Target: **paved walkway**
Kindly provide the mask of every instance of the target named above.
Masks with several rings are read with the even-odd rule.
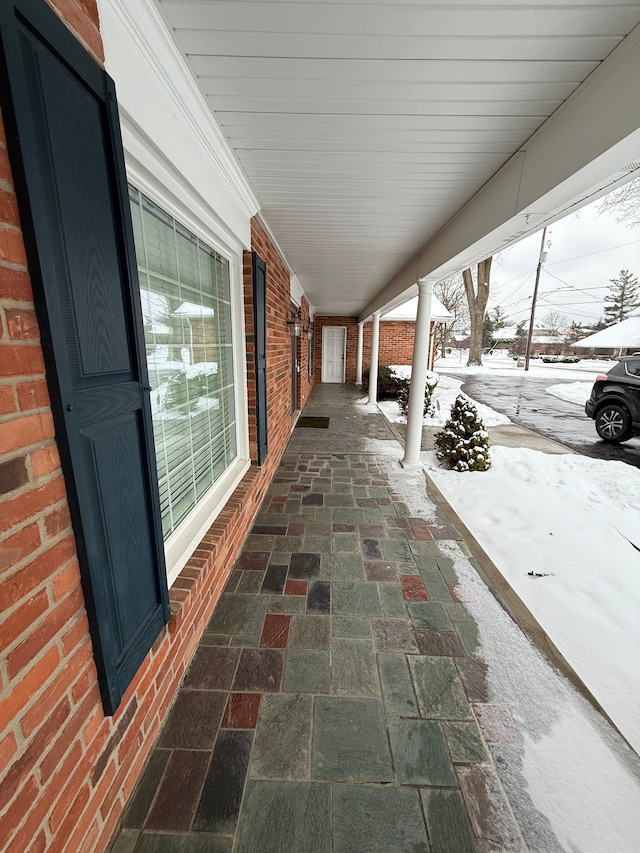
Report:
[[[612,830],[605,797],[616,795],[617,808],[640,810],[638,759],[606,724],[548,665],[494,600],[455,529],[427,497],[422,471],[406,472],[397,464],[402,450],[386,421],[347,386],[316,386],[304,414],[330,416],[329,429],[297,428],[193,661],[113,848],[114,853],[470,853],[640,850],[640,826],[634,816]],[[616,771],[591,766],[594,744],[605,744]],[[576,780],[603,771],[606,779],[576,792]]]

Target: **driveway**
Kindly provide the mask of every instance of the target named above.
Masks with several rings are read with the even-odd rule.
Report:
[[[556,378],[536,378],[529,376],[494,376],[483,374],[464,376],[451,374],[453,378],[463,379],[462,390],[470,397],[506,415],[514,422],[555,440],[585,455],[596,458],[618,460],[640,468],[640,438],[618,445],[609,445],[599,439],[595,431],[594,423],[578,405],[560,399],[546,392],[545,388],[564,382]],[[570,379],[567,384],[576,380]]]

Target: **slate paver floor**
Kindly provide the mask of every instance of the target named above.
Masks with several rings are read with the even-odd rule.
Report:
[[[379,415],[368,431],[377,453],[366,453],[356,441],[354,391],[344,407],[345,389],[336,390],[345,426],[333,434],[340,451],[355,443],[357,452],[327,452],[332,430],[322,430],[322,451],[300,450],[314,430],[296,430],[211,620],[143,777],[129,805],[111,853],[419,853],[484,853],[547,849],[525,843],[497,774],[490,747],[513,748],[514,737],[509,710],[488,699],[486,665],[480,656],[475,623],[459,599],[452,562],[441,549],[442,542],[461,538],[424,492],[420,514],[400,497],[397,485],[402,468],[378,451],[393,438]],[[504,745],[490,742],[507,732]]]

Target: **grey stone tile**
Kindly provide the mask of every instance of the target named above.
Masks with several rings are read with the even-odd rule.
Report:
[[[378,652],[397,652],[414,653],[419,650],[409,621],[405,619],[373,619],[372,622],[375,645]]]
[[[480,650],[477,624],[473,621],[466,621],[464,622],[455,622],[454,627],[460,638],[462,644],[466,652],[470,657],[478,654]]]
[[[397,779],[400,784],[440,786],[456,786],[457,781],[445,739],[439,723],[431,720],[402,720],[389,724],[389,733],[394,764]]]
[[[209,835],[201,837],[190,835],[163,834],[152,832],[143,832],[134,853],[231,853],[233,839],[225,837]]]
[[[372,635],[371,621],[368,617],[333,616],[331,623],[331,631],[333,637],[357,638],[365,638],[370,639]]]
[[[334,784],[333,789],[333,803],[334,853],[423,853],[429,853],[425,827],[417,791],[386,786],[352,785]]]
[[[415,629],[415,637],[420,654],[431,655],[431,656],[440,655],[454,657],[464,657],[466,653],[461,643],[457,634],[453,631],[437,631],[425,629]]]
[[[305,526],[305,534],[308,536],[313,536],[330,537],[332,531],[330,521],[324,522],[312,521],[314,522],[307,522]]]
[[[452,622],[460,622],[473,621],[473,618],[469,612],[463,604],[454,602],[444,602],[445,608],[449,617]]]
[[[364,580],[364,563],[361,554],[344,554],[323,554],[320,574],[320,578],[324,580]]]
[[[287,653],[281,691],[288,693],[323,693],[328,694],[330,690],[330,658],[328,650],[300,649],[289,649]]]
[[[477,849],[463,799],[459,791],[430,790],[424,789],[420,791],[433,853],[476,853]]]
[[[200,646],[196,651],[191,663],[184,682],[185,687],[201,690],[223,690],[230,688],[236,669],[240,654],[239,650],[225,647],[209,646]]]
[[[218,738],[205,779],[192,827],[194,831],[227,834],[235,832],[244,786],[253,737],[253,732],[236,730],[222,730]]]
[[[138,841],[140,831],[136,829],[130,829],[122,828],[116,837],[113,844],[110,849],[109,853],[133,853],[135,847]]]
[[[325,784],[249,780],[239,826],[235,853],[285,853],[331,853],[330,785]]]
[[[159,746],[173,749],[198,749],[209,750],[213,748],[226,703],[227,693],[207,690],[181,690],[178,695],[168,718],[162,730]]]
[[[332,521],[340,523],[354,523],[356,524],[367,522],[365,510],[358,508],[341,508],[332,510]]]
[[[383,557],[378,538],[362,538],[362,550],[365,560],[370,561],[382,561]]]
[[[408,660],[421,714],[424,718],[462,720],[474,719],[454,663],[450,658],[442,657],[410,656]]]
[[[278,554],[298,552],[303,549],[303,536],[288,536],[280,536],[275,538],[275,542],[272,551],[273,556]]]
[[[376,616],[381,615],[380,601],[376,585],[367,582],[349,581],[333,581],[332,586],[332,614],[342,616]]]
[[[307,552],[311,552],[319,554],[328,554],[332,552],[332,539],[331,535],[324,536],[314,535],[306,535],[304,541],[304,548],[301,547],[299,550],[303,550]]]
[[[332,553],[360,553],[360,538],[358,533],[334,533],[332,536]]]
[[[266,778],[290,780],[308,780],[310,773],[311,730],[312,716],[312,700],[310,696],[265,694],[262,698],[248,773],[250,778]]]
[[[307,613],[322,614],[330,614],[331,610],[331,587],[329,581],[321,580],[309,582],[307,598]]]
[[[300,552],[302,553],[293,553],[291,556],[289,572],[289,577],[297,579],[306,579],[318,577],[320,570],[320,553]]]
[[[123,818],[123,826],[127,828],[135,828],[140,829],[143,825],[154,798],[171,755],[170,749],[155,749],[152,755]]]
[[[378,583],[379,596],[383,615],[389,618],[408,618],[407,602],[404,597],[402,589],[398,583]]]
[[[249,634],[260,633],[268,607],[268,601],[265,597],[257,595],[224,594],[216,606],[208,625],[207,631],[216,634],[244,633]]]
[[[453,631],[453,626],[442,603],[431,601],[409,601],[407,606],[414,626],[415,628],[445,631]]]
[[[331,677],[332,693],[338,695],[361,696],[380,696],[380,688],[373,642],[368,639],[350,639],[334,637],[332,641],[331,666]]]
[[[269,612],[278,613],[303,614],[306,610],[306,596],[282,595],[280,596],[271,596],[269,604]]]
[[[397,570],[399,575],[411,575],[409,576],[419,575],[418,565],[414,562],[402,562],[397,564]]]
[[[274,535],[257,535],[251,532],[247,537],[243,545],[243,550],[265,552],[270,551],[273,547],[274,539]]]
[[[436,558],[439,568],[447,584],[454,585],[458,583],[458,577],[454,569],[454,561],[450,558],[439,554]]]
[[[477,725],[473,722],[458,722],[444,721],[442,725],[452,758],[455,763],[470,764],[485,762],[488,757],[484,742]]]
[[[267,570],[260,590],[261,594],[281,594],[284,588],[285,583],[288,570],[288,565],[270,564]]]
[[[488,703],[489,695],[487,681],[487,666],[485,662],[481,660],[472,658],[458,658],[455,662],[463,683],[465,690],[470,702]]]
[[[420,540],[411,540],[409,543],[410,551],[416,556],[434,557],[441,554],[441,550],[436,541]]]
[[[288,649],[328,649],[330,645],[331,626],[329,617],[322,615],[307,614],[303,615],[294,615],[291,620],[288,642]]]
[[[240,579],[236,589],[236,593],[247,594],[257,594],[260,590],[265,576],[265,572],[251,571],[242,571]]]
[[[380,546],[385,560],[393,560],[397,563],[409,563],[413,557],[407,541],[403,539],[380,539]]]
[[[345,495],[332,493],[324,496],[324,503],[325,507],[338,508],[354,508],[354,499],[352,495]]]
[[[314,704],[312,775],[314,779],[338,781],[385,782],[393,781],[387,737],[380,700],[364,698],[326,697],[316,697]]]
[[[406,656],[399,654],[389,654],[383,653],[377,655],[381,687],[386,717],[396,718],[401,717],[419,717],[419,711],[409,671]]]

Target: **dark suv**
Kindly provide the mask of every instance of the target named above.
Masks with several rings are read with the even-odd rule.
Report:
[[[596,431],[604,441],[612,443],[622,442],[640,434],[640,354],[621,358],[615,366],[605,375],[599,375],[595,382],[590,396],[585,405],[586,414],[595,420]]]

